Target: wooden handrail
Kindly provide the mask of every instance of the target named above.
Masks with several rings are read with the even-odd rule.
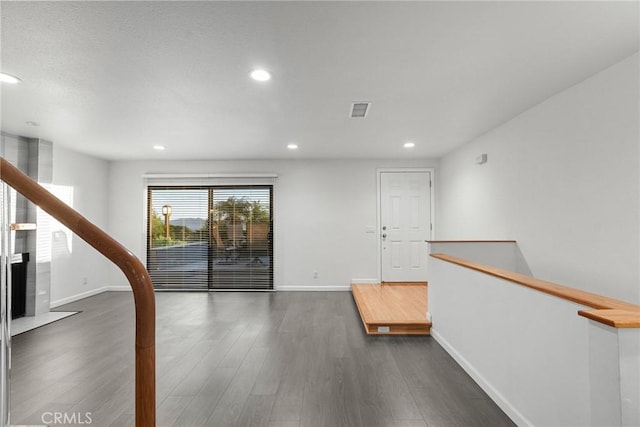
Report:
[[[152,282],[145,268],[138,258],[105,232],[56,197],[0,156],[0,179],[5,182],[26,198],[38,206],[72,231],[119,267],[128,279],[132,289],[135,304],[136,320],[135,353],[135,413],[136,427],[155,427],[156,408],[155,383],[155,298]]]
[[[640,306],[593,293],[572,288],[502,269],[488,266],[445,254],[435,252],[431,257],[452,263],[503,279],[542,292],[595,309],[596,310],[579,310],[578,314],[607,325],[618,328],[633,328],[640,327]]]

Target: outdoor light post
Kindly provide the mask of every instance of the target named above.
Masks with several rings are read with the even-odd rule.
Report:
[[[162,214],[164,215],[165,219],[165,229],[166,239],[168,240],[170,236],[170,225],[169,227],[170,221],[169,223],[170,216],[172,212],[172,207],[169,205],[164,205],[162,208]]]

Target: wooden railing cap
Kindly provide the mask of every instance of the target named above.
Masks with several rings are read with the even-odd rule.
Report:
[[[514,272],[469,261],[464,259],[441,253],[429,254],[432,257],[468,268],[506,280],[519,285],[523,286],[592,308],[593,310],[581,310],[577,312],[582,316],[616,328],[633,328],[640,327],[640,306],[623,301],[535,278]]]
[[[615,328],[640,328],[640,311],[629,311],[617,309],[602,309],[598,310],[578,310],[579,315]]]

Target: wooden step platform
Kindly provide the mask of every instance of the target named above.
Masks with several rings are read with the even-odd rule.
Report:
[[[426,320],[427,306],[427,282],[402,283],[384,283],[380,285],[364,284],[352,284],[352,293],[360,314],[366,333],[373,335],[430,335],[431,322]]]

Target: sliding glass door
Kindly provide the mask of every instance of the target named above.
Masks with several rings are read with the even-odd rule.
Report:
[[[272,243],[272,186],[214,186],[182,187],[154,186],[148,188],[147,267],[156,289],[193,290],[273,290]]]

